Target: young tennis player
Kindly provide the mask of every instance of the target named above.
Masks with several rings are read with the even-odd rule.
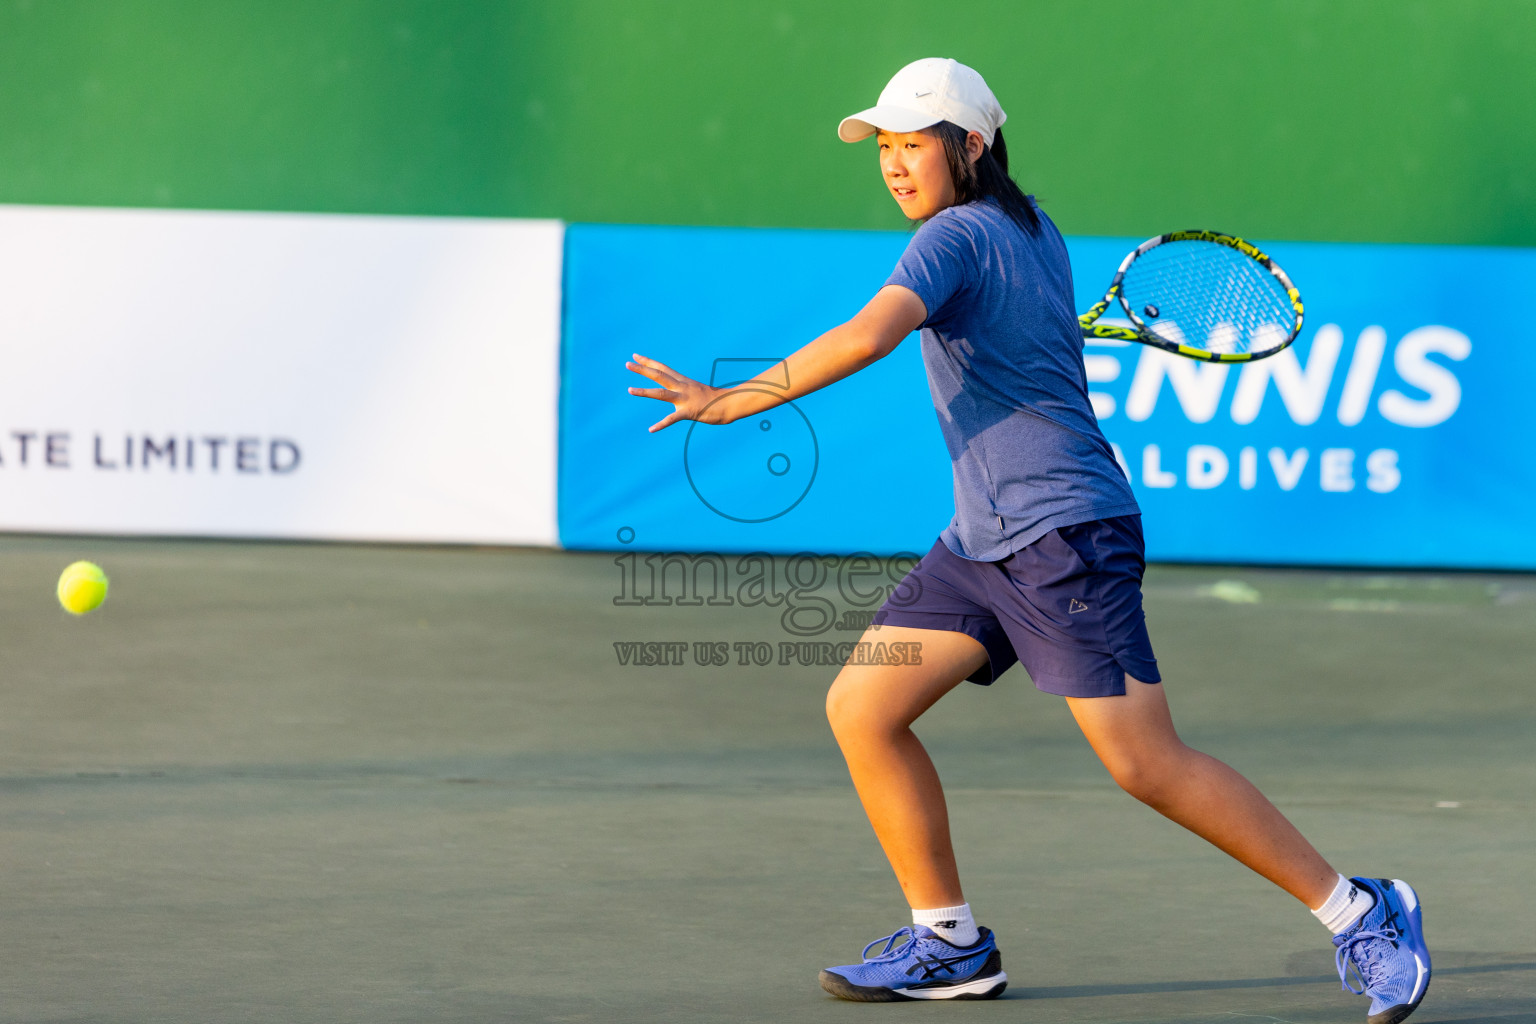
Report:
[[[1225,764],[1183,745],[1173,726],[1140,604],[1144,557],[1139,508],[1089,405],[1067,252],[1054,224],[1008,176],[1002,108],[977,72],[952,60],[929,58],[899,70],[872,107],[841,121],[839,136],[850,143],[875,135],[884,184],[907,217],[921,224],[886,284],[856,316],[795,352],[764,379],[791,382],[784,399],[814,391],[875,362],[918,328],[933,400],[953,463],[956,513],[950,525],[876,615],[869,639],[921,643],[920,665],[846,665],[830,688],[829,719],[865,809],[912,909],[912,924],[865,946],[862,963],[826,969],[819,980],[829,993],[852,1000],[983,999],[999,996],[1007,982],[994,936],[975,922],[958,877],[942,789],[933,765],[910,725],[962,680],[986,685],[1019,660],[1039,690],[1064,696],[1086,738],[1121,788],[1234,857],[1304,903],[1332,931],[1344,987],[1370,997],[1369,1024],[1396,1024],[1419,1005],[1431,976],[1416,893],[1400,880],[1343,877],[1254,786]],[[638,353],[627,367],[661,386],[628,390],[674,406],[652,431],[686,419],[725,424],[777,404],[771,388],[710,388]]]

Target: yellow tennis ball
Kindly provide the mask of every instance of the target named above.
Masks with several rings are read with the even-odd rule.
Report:
[[[99,607],[107,596],[108,578],[99,566],[87,561],[78,561],[68,566],[60,576],[57,587],[57,595],[60,603],[65,610],[75,615],[83,615]]]

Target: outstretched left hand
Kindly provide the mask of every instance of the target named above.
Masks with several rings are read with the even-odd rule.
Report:
[[[713,387],[694,380],[653,359],[634,353],[632,361],[626,361],[626,368],[662,386],[658,388],[628,387],[628,394],[671,402],[674,408],[668,415],[648,428],[650,432],[655,432],[681,420],[692,420],[712,424],[729,423],[730,419],[719,400],[730,389]]]

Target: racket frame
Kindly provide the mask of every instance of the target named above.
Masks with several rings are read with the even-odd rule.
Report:
[[[1190,358],[1214,362],[1236,363],[1265,358],[1286,348],[1298,337],[1303,323],[1304,311],[1299,292],[1283,269],[1256,246],[1237,236],[1209,230],[1187,230],[1166,233],[1145,241],[1124,258],[1103,298],[1078,318],[1084,339],[1130,341],[1147,344]],[[1235,249],[1262,266],[1277,279],[1285,290],[1294,314],[1290,332],[1281,343],[1257,352],[1220,353],[1171,341],[1156,334],[1127,302],[1121,288],[1126,272],[1136,259],[1157,246],[1177,241],[1199,241],[1216,243]],[[1118,302],[1135,327],[1095,324],[1114,300]]]

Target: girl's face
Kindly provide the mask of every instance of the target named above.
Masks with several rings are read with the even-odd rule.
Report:
[[[942,141],[928,130],[906,133],[887,132],[882,130],[876,133],[882,177],[905,216],[911,221],[922,221],[955,204],[956,193]]]

